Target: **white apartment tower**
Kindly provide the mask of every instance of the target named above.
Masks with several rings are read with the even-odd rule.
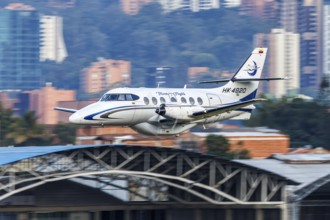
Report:
[[[300,52],[300,45],[299,34],[287,32],[283,29],[273,29],[270,34],[257,34],[255,37],[256,46],[260,46],[260,42],[262,42],[264,46],[269,48],[268,53],[267,63],[268,67],[265,74],[269,77],[288,77],[291,79],[287,80],[271,81],[267,83],[268,87],[265,92],[270,94],[277,98],[281,98],[283,96],[294,95],[298,93],[300,86],[300,70],[299,72],[300,64],[299,54]]]
[[[40,30],[41,36],[40,60],[40,61],[44,61],[49,60],[54,61],[58,63],[60,63],[68,56],[63,36],[63,21],[62,17],[56,16],[43,16],[42,15],[41,20]]]
[[[223,0],[222,5],[227,8],[238,7],[240,6],[241,2],[241,0]]]
[[[193,12],[197,12],[203,10],[215,9],[220,7],[220,5],[219,0],[158,0],[158,1],[162,6],[165,12],[169,12],[177,10],[189,10]]]

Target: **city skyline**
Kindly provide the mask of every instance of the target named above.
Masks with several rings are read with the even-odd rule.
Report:
[[[326,70],[328,59],[326,47],[328,49],[326,34],[327,29],[326,22],[327,15],[326,10],[330,3],[326,1],[303,1],[298,4],[291,1],[283,1],[241,1],[240,3],[228,1],[218,2],[222,5],[232,3],[239,7],[238,16],[242,13],[251,16],[255,16],[265,19],[274,19],[274,15],[279,16],[278,22],[280,27],[287,33],[292,33],[296,42],[300,39],[298,49],[296,45],[294,50],[290,49],[293,41],[279,45],[273,44],[269,45],[270,55],[268,58],[270,65],[268,74],[274,77],[278,77],[287,76],[295,79],[291,81],[282,83],[287,89],[280,87],[279,81],[274,88],[275,83],[270,83],[268,88],[263,88],[263,91],[268,91],[278,98],[283,95],[305,93],[315,96],[323,76],[329,77]],[[39,23],[35,22],[39,39],[37,39],[35,44],[29,44],[30,47],[34,45],[36,53],[39,54],[41,61],[52,60],[60,63],[69,57],[66,51],[65,35],[63,38],[63,32],[65,21],[61,16],[55,16],[45,15],[34,8],[23,4],[10,4],[1,10],[0,14],[9,11],[12,13],[18,13],[22,10],[26,10],[33,11],[39,19]],[[44,82],[43,78],[46,73],[41,73],[40,62],[34,62],[36,70],[36,74],[30,73],[26,74],[22,73],[20,78],[27,82],[35,77],[35,86],[25,87],[16,86],[8,87],[10,80],[15,74],[0,75],[2,80],[2,86],[0,90],[28,90],[41,88]],[[296,66],[293,73],[289,71],[295,64],[285,68],[271,71],[271,68],[278,67],[278,63],[286,62],[290,63],[293,61],[300,64],[298,76]],[[285,49],[289,52],[296,51],[290,58],[284,57],[279,59],[274,55],[276,51],[279,51],[279,47]],[[122,59],[132,63],[132,70],[128,71],[133,84],[136,76],[135,68],[137,64],[135,60]],[[93,93],[106,90],[115,84],[114,83],[104,81]],[[205,67],[212,69],[218,69],[211,66],[191,64],[187,67]],[[251,40],[251,46],[266,46],[267,44],[253,42]],[[116,75],[117,79],[122,79],[119,72],[114,74],[112,78]],[[222,68],[221,72],[232,72],[234,71]],[[76,2],[72,1],[70,7],[77,7]],[[307,19],[309,25],[299,25]],[[188,75],[188,68],[184,72],[180,71],[180,74]],[[262,33],[266,36],[272,36],[271,30],[269,33]],[[161,67],[166,65],[156,63],[155,67]],[[20,60],[30,56],[19,58],[14,55],[15,59]],[[92,65],[93,61],[83,67],[88,69],[88,65]],[[48,32],[46,25],[49,20],[49,29]],[[111,56],[104,59],[118,60],[120,59],[111,59]],[[50,42],[50,46],[46,47],[46,42]],[[59,52],[52,55],[50,51]],[[17,69],[15,66],[6,69]],[[7,21],[2,24],[11,25]],[[84,76],[79,81],[84,82]],[[275,88],[282,88],[277,92]],[[15,49],[12,51],[20,51],[20,49]],[[314,16],[322,11],[319,16]],[[321,24],[324,19],[323,29]],[[83,68],[78,71],[83,73]],[[145,70],[151,66],[143,68]],[[146,5],[151,2],[145,2]],[[287,12],[291,10],[291,14]],[[141,63],[137,65],[145,65]],[[271,63],[275,63],[272,67]],[[82,86],[79,87],[83,91]],[[36,50],[39,48],[40,52]]]

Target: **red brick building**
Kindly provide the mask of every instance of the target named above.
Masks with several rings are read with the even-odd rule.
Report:
[[[97,62],[93,62],[90,67],[83,69],[80,76],[80,87],[84,92],[88,94],[92,94],[99,93],[103,91],[108,90],[113,86],[117,84],[124,85],[130,85],[131,71],[131,65],[129,61],[117,60],[105,60]]]
[[[28,96],[29,102],[29,110],[35,112],[38,118],[38,123],[51,125],[59,123],[59,111],[55,111],[54,108],[58,106],[60,101],[71,101],[76,100],[76,92],[73,90],[59,90],[54,87],[49,82],[46,86],[38,90],[29,91],[25,92]]]
[[[149,146],[178,147],[194,150],[202,152],[206,152],[207,150],[204,142],[206,137],[211,134],[220,135],[225,136],[229,141],[231,151],[239,151],[244,149],[248,150],[251,157],[254,158],[265,158],[277,153],[288,153],[290,140],[288,136],[273,130],[269,131],[265,130],[266,129],[260,130],[249,129],[249,131],[244,131],[237,129],[228,129],[224,132],[211,132],[213,133],[199,132],[193,133],[187,131],[178,137],[170,136],[145,136],[138,133],[127,127],[82,127],[78,130],[77,135],[76,144],[112,144],[116,143],[135,144]]]

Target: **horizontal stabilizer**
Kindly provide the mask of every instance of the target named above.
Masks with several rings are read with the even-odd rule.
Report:
[[[231,111],[244,107],[248,106],[255,103],[266,100],[264,99],[250,99],[252,100],[245,101],[241,101],[233,103],[223,105],[210,109],[205,110],[203,111],[199,111],[192,113],[191,117],[203,118],[208,117],[209,117]]]
[[[213,84],[214,82],[214,84],[226,82],[228,82],[232,79],[225,79],[221,80],[217,80],[207,81],[203,81],[197,82],[200,84]]]
[[[74,109],[64,108],[59,107],[55,107],[54,110],[62,111],[65,112],[74,113],[78,110]]]
[[[260,81],[264,81],[281,80],[287,80],[290,78],[286,77],[282,78],[278,77],[279,78],[238,78],[226,79],[220,80],[206,81],[202,81],[198,83],[201,84],[210,84],[215,83],[215,84],[219,83],[232,81],[233,82],[245,82]]]
[[[235,78],[230,81],[237,82],[243,82],[258,81],[265,81],[280,80],[286,80],[290,79],[286,77],[282,78],[278,77],[279,78]]]

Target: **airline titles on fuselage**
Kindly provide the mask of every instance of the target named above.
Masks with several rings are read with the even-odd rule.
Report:
[[[183,92],[155,92],[160,96],[168,96],[172,97],[173,96],[183,96],[187,95]]]

